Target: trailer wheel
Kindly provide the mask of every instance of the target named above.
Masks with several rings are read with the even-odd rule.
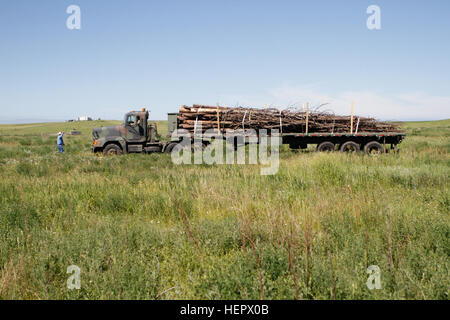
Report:
[[[397,144],[391,144],[391,149],[389,149],[393,151],[391,152],[398,153],[399,153],[399,149]]]
[[[109,144],[104,148],[103,153],[105,156],[120,155],[122,154],[122,150],[118,145],[114,144]]]
[[[172,142],[170,143],[166,146],[166,147],[164,151],[164,153],[171,153],[173,149],[177,144],[177,142]]]
[[[343,152],[355,153],[360,151],[360,145],[353,141],[348,141],[344,143],[343,143],[340,148],[340,151]]]
[[[320,152],[331,152],[335,151],[335,146],[332,142],[328,141],[327,141],[320,143],[317,147],[317,151]]]
[[[191,144],[191,150],[192,152],[199,151],[204,151],[206,148],[208,144],[207,142],[203,141],[201,145],[197,145],[193,144],[195,143]]]
[[[378,142],[374,141],[367,143],[364,148],[364,150],[368,155],[372,155],[373,156],[378,155],[384,153],[384,150],[383,145]]]

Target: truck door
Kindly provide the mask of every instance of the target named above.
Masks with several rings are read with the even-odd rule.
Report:
[[[132,114],[127,115],[125,126],[127,131],[126,141],[131,142],[141,142],[145,141],[144,120],[139,117],[139,116],[140,115]]]

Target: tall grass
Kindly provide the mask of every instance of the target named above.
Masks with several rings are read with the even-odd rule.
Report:
[[[169,155],[127,155],[120,157],[98,157],[89,152],[91,126],[105,125],[99,123],[47,124],[0,126],[0,298],[7,299],[343,299],[449,299],[450,198],[448,189],[450,120],[440,122],[403,124],[409,134],[399,153],[370,158],[362,155],[328,154],[282,150],[279,173],[272,176],[261,176],[258,165],[173,166]],[[380,266],[382,290],[369,290],[366,285],[368,265]],[[68,290],[66,268],[74,264],[81,268],[81,290]],[[82,136],[66,136],[66,154],[57,154],[55,131],[82,130]]]

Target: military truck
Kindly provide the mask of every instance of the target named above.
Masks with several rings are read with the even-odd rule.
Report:
[[[92,136],[93,140],[92,147],[92,152],[102,152],[106,155],[117,155],[125,153],[151,153],[155,152],[162,153],[170,153],[178,142],[180,142],[180,138],[175,138],[164,142],[159,140],[160,136],[157,131],[157,125],[148,122],[149,113],[144,109],[141,111],[134,111],[128,112],[125,116],[123,124],[115,126],[97,128],[93,129]],[[389,132],[336,133],[311,133],[300,132],[296,133],[280,133],[281,143],[288,144],[291,149],[305,149],[310,145],[317,145],[316,150],[320,152],[329,152],[338,150],[342,152],[358,152],[362,150],[370,155],[383,153],[389,150],[387,145],[390,145],[390,149],[397,150],[397,146],[405,137],[405,133]],[[178,127],[178,113],[168,113],[168,131],[170,137]],[[233,140],[235,150],[239,144],[245,144],[249,143],[249,136],[243,131],[241,140],[237,139]],[[202,135],[202,148],[209,144],[211,139]],[[222,135],[222,139],[226,139],[226,135]]]
[[[124,121],[122,125],[94,128],[92,132],[93,139],[92,146],[92,152],[103,152],[104,155],[119,155],[125,153],[135,153],[170,152],[177,142],[161,142],[159,139],[160,137],[157,131],[157,125],[149,122],[149,112],[143,108],[142,111],[132,111],[125,114]]]

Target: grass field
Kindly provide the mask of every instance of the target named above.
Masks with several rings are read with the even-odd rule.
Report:
[[[449,185],[450,161],[450,120],[432,122],[404,123],[407,139],[400,145],[400,152],[375,157],[341,154],[321,154],[307,151],[291,151],[283,147],[280,153],[280,168],[275,176],[260,176],[259,165],[174,165],[167,154],[133,154],[117,157],[98,157],[90,152],[91,128],[118,122],[101,121],[0,126],[0,299],[338,299],[449,299],[450,207]],[[378,265],[381,271],[381,289],[369,290],[366,285],[368,265]],[[66,283],[69,276],[66,271],[71,264],[81,268],[81,290],[68,290]],[[55,132],[81,130],[82,136],[65,136],[66,154],[57,154]],[[159,130],[167,133],[167,123],[160,122]]]

